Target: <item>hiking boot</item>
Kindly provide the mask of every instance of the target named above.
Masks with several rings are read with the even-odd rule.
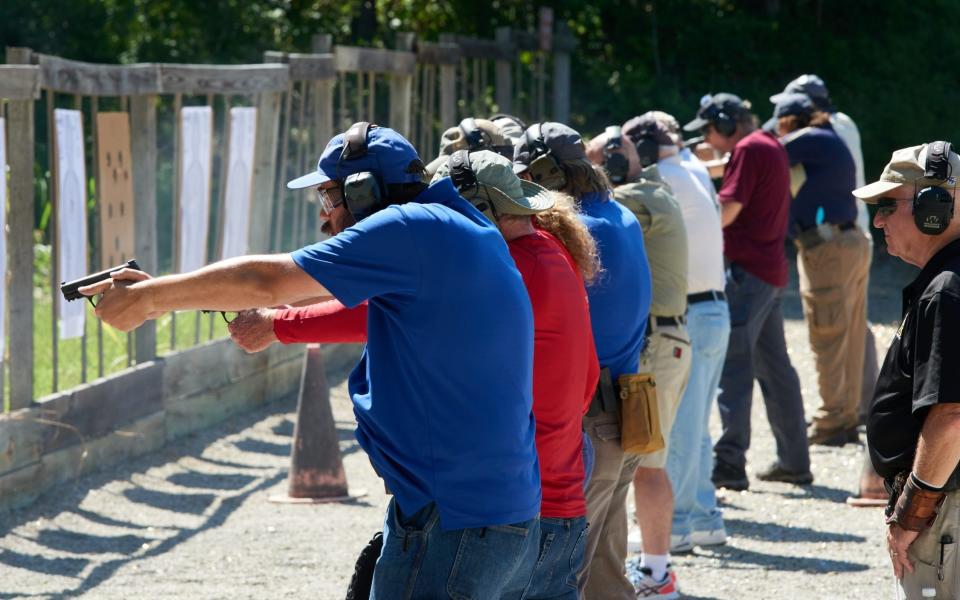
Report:
[[[749,489],[749,481],[745,469],[717,459],[714,466],[711,479],[716,488],[724,488],[736,491],[743,491]]]
[[[828,429],[820,427],[814,424],[809,427],[808,434],[808,445],[815,445],[830,446],[837,447],[842,446],[848,443],[858,443],[859,439],[858,426]]]
[[[785,469],[777,460],[766,469],[756,473],[757,478],[763,481],[768,481],[789,483],[799,485],[808,485],[813,483],[813,475],[809,470],[803,471],[794,471]]]
[[[727,534],[725,529],[722,525],[720,528],[708,530],[694,530],[689,537],[692,545],[703,547],[725,545],[727,542]]]

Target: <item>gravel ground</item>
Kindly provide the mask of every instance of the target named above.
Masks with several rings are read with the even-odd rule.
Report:
[[[145,598],[342,598],[358,552],[379,525],[388,499],[352,435],[352,417],[341,368],[330,374],[333,404],[348,479],[354,491],[365,490],[366,495],[344,504],[297,506],[269,503],[268,496],[284,494],[295,405],[292,401],[278,403],[178,441],[163,450],[66,485],[26,509],[0,514],[0,598],[38,597]],[[721,494],[730,540],[729,545],[673,559],[686,598],[751,599],[782,597],[871,599],[892,596],[892,581],[882,544],[883,532],[880,509],[848,509],[843,500],[856,489],[863,447],[851,444],[839,449],[813,448],[814,486],[801,487],[752,481],[750,492]],[[895,262],[881,257],[874,265],[870,312],[882,357],[899,318],[899,289],[913,274]],[[786,298],[787,334],[792,358],[800,376],[809,413],[818,401],[815,372],[794,284]],[[773,456],[773,444],[758,392],[754,406],[754,434],[748,469],[762,468]]]

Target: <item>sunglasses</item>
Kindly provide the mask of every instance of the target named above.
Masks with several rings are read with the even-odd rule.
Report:
[[[903,202],[909,202],[912,200],[906,199],[901,199],[886,197],[880,197],[877,201],[876,215],[880,217],[888,217],[896,212],[898,203]]]
[[[330,214],[335,208],[343,203],[343,195],[338,185],[337,187],[325,188],[320,187],[316,188],[318,201],[321,211],[325,214]],[[332,194],[335,189],[338,193],[336,195]]]

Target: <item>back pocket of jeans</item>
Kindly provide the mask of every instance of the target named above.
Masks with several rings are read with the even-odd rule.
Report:
[[[453,600],[478,600],[499,597],[508,583],[519,582],[521,588],[528,582],[537,554],[527,555],[527,543],[533,543],[539,551],[539,539],[531,540],[529,528],[516,525],[503,525],[464,530],[447,584],[447,592]]]

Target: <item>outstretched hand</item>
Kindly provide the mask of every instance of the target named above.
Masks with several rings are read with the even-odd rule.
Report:
[[[229,323],[228,330],[234,342],[248,353],[255,353],[265,349],[278,340],[274,331],[274,318],[276,313],[275,309],[262,309],[257,309],[241,311],[235,319]]]
[[[151,310],[146,297],[139,288],[131,287],[134,283],[152,279],[148,273],[128,268],[124,268],[110,274],[110,278],[91,285],[79,288],[79,292],[87,296],[102,295],[95,309],[95,314],[106,323],[122,331],[130,331],[140,326],[145,320],[156,317],[158,313]]]

